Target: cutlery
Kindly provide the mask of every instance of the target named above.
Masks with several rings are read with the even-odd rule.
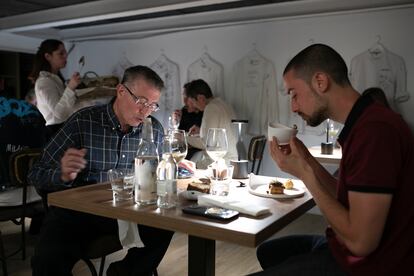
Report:
[[[237,186],[235,187],[246,187],[246,184],[240,181],[238,182],[241,183]]]
[[[79,66],[79,71],[78,69],[79,74],[80,74],[85,64],[85,57],[83,56],[82,55],[78,62]]]

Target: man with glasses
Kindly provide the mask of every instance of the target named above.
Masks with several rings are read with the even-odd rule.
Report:
[[[160,108],[157,103],[160,97],[160,92],[164,86],[163,82],[155,72],[144,66],[135,66],[126,70],[121,84],[117,85],[117,95],[109,104],[85,108],[72,115],[61,129],[46,146],[42,158],[33,168],[28,178],[39,190],[50,192],[67,189],[74,187],[107,181],[107,170],[114,168],[133,168],[134,159],[141,136],[142,121]],[[112,234],[117,234],[118,228],[116,220],[55,207],[50,208],[32,259],[33,275],[71,275],[71,271],[75,263],[81,258],[84,248],[99,235]],[[139,234],[145,247],[129,249],[127,256],[121,261],[111,264],[106,275],[151,275],[161,261],[167,249],[173,234],[172,232],[145,226],[138,225]],[[157,145],[162,141],[163,127],[156,119],[152,117],[154,141]]]

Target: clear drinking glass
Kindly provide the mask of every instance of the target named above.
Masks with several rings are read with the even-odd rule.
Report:
[[[134,169],[110,169],[108,172],[108,178],[111,184],[111,188],[113,193],[113,200],[116,202],[126,200],[130,200],[133,198],[134,180]]]
[[[208,131],[206,139],[206,151],[209,156],[216,162],[221,159],[225,156],[228,150],[228,143],[227,139],[226,130],[222,128],[210,128]]]

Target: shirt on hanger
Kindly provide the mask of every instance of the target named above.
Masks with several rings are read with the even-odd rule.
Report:
[[[169,59],[163,54],[149,67],[156,72],[161,78],[164,82],[165,87],[161,92],[161,96],[159,102],[160,110],[152,115],[155,117],[161,122],[164,127],[168,125],[168,118],[176,109],[180,109],[182,106],[181,93],[181,89],[179,77],[179,66],[174,62]]]
[[[267,133],[268,122],[279,122],[279,109],[275,69],[273,63],[262,56],[255,50],[254,50],[236,63],[233,68],[233,77],[231,93],[229,100],[235,108],[239,119],[248,119],[249,121],[247,129],[247,133],[254,135],[259,135]]]
[[[201,57],[191,64],[189,66],[187,70],[187,82],[198,79],[202,79],[207,82],[210,87],[212,91],[214,96],[217,97],[225,98],[223,79],[224,73],[223,66],[219,63],[213,59],[205,52]]]
[[[380,49],[370,49],[352,58],[350,69],[350,80],[354,88],[361,93],[366,89],[372,87],[380,87],[384,92],[391,107],[395,110],[397,104],[409,100],[409,95],[406,89],[406,70],[403,58],[384,48]]]

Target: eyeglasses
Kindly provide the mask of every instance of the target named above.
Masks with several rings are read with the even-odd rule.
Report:
[[[141,96],[137,96],[131,92],[131,90],[125,85],[123,85],[129,93],[133,99],[136,105],[146,108],[152,111],[153,112],[155,112],[159,110],[159,105],[156,103],[152,103],[150,104],[146,98]]]

